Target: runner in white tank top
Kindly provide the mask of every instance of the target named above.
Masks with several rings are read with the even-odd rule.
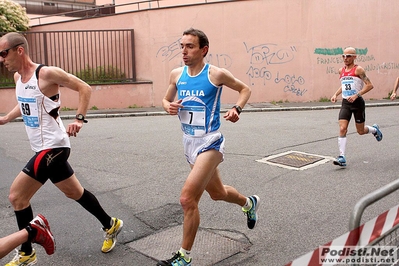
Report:
[[[341,85],[331,98],[331,102],[336,102],[338,95],[342,93],[342,104],[338,118],[339,122],[339,135],[338,139],[339,155],[333,162],[333,164],[343,167],[347,166],[346,155],[346,147],[347,139],[346,137],[348,126],[352,116],[354,117],[357,131],[359,135],[362,135],[372,133],[378,141],[381,141],[383,136],[377,124],[370,126],[365,125],[365,102],[362,96],[373,89],[373,85],[367,76],[364,69],[354,63],[357,56],[356,53],[356,49],[352,47],[349,47],[344,50],[344,54],[342,56],[345,66],[339,70]]]
[[[65,147],[70,147],[69,137],[59,115],[59,110],[61,103],[59,92],[52,96],[52,99],[42,93],[39,87],[37,77],[39,75],[42,65],[40,65],[28,81],[24,83],[19,76],[16,85],[16,95],[29,139],[33,151],[37,152],[46,149]]]
[[[101,248],[102,252],[110,252],[115,246],[117,234],[121,231],[123,224],[122,220],[109,216],[103,209],[97,199],[93,194],[82,187],[68,162],[70,151],[69,136],[77,136],[83,125],[90,98],[91,94],[91,87],[78,78],[57,67],[42,67],[32,61],[29,55],[29,44],[23,35],[18,33],[8,33],[0,38],[0,60],[9,71],[15,72],[14,79],[16,83],[16,93],[18,104],[6,115],[0,118],[0,125],[3,125],[22,115],[31,146],[35,154],[17,176],[11,186],[9,199],[14,209],[19,229],[25,228],[33,218],[33,213],[30,200],[40,187],[49,179],[68,197],[76,201],[99,220],[105,232],[105,239]],[[60,98],[60,85],[80,93],[76,119],[65,128],[59,116]],[[18,255],[6,266],[23,265],[34,265],[37,260],[35,251],[29,240],[20,247]]]

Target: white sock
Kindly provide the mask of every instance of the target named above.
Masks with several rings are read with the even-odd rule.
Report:
[[[346,144],[347,140],[346,136],[344,137],[338,137],[338,143],[339,151],[341,156],[345,156],[346,148]]]
[[[377,132],[376,128],[370,126],[366,126],[368,129],[368,133],[376,134],[375,133]]]
[[[246,202],[245,204],[242,208],[246,211],[250,210],[252,207],[252,202],[249,197],[246,198]]]
[[[179,251],[183,256],[186,260],[190,260],[191,259],[190,255],[191,251],[187,250],[186,250],[181,247]]]

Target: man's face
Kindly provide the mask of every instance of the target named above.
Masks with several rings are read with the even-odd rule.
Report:
[[[17,55],[18,57],[17,48],[18,50],[21,44],[14,46],[14,47],[9,45],[8,42],[4,41],[0,41],[0,62],[2,62],[7,69],[12,72],[17,71],[15,67],[16,63]]]
[[[207,46],[202,48],[200,48],[199,41],[197,36],[189,35],[183,35],[182,39],[181,40],[181,46],[183,58],[185,65],[189,66],[197,64],[198,62],[202,62],[205,54],[206,54],[208,48]]]
[[[353,51],[352,49],[349,49],[345,50],[343,55],[342,56],[344,63],[346,66],[350,66],[350,65],[354,64],[354,60],[356,59],[356,51]]]

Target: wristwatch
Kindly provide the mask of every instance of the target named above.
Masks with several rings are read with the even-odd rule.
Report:
[[[82,114],[78,114],[75,116],[76,120],[79,120],[85,122],[83,123],[88,123],[88,121],[86,120],[84,115]]]
[[[236,105],[232,107],[236,109],[238,114],[240,115],[241,111],[242,113],[242,109],[239,105]]]

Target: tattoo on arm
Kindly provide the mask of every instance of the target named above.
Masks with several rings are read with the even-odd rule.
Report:
[[[370,84],[371,82],[369,78],[367,77],[365,73],[362,73],[360,76],[360,77],[363,81],[365,84]]]

